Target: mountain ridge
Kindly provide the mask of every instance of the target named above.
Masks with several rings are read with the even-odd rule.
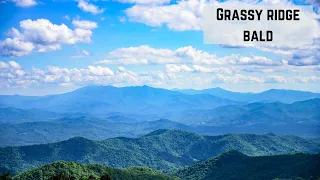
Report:
[[[316,153],[320,152],[320,145],[314,142],[299,137],[293,136],[258,135],[250,134],[232,134],[216,136],[205,136],[189,132],[177,130],[163,130],[163,129],[148,134],[139,138],[114,138],[98,141],[89,140],[80,137],[72,138],[68,140],[55,143],[25,146],[8,147],[0,148],[0,169],[8,169],[15,174],[34,167],[59,160],[72,161],[83,163],[94,163],[118,168],[122,168],[132,166],[145,166],[159,170],[167,170],[192,164],[192,163],[212,157],[229,150],[238,150],[250,156],[284,154],[294,152]]]

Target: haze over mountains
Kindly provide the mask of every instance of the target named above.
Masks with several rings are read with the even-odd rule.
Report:
[[[320,103],[319,94],[306,92],[286,90],[272,90],[260,93],[239,93],[231,92],[218,88],[199,91],[194,90],[186,90],[181,92],[144,86],[138,87],[126,87],[120,88],[109,86],[89,86],[64,94],[45,96],[0,96],[0,107],[1,141],[0,146],[17,145],[27,145],[56,142],[78,136],[98,140],[119,136],[132,137],[138,137],[158,129],[178,129],[190,131],[202,134],[216,135],[230,133],[255,133],[260,134],[273,133],[281,135],[291,134],[311,138],[320,138]],[[289,100],[294,103],[283,103]]]
[[[90,86],[62,94],[46,96],[0,96],[0,172],[22,173],[27,170],[60,160],[77,162],[86,164],[95,163],[112,167],[95,166],[93,171],[90,166],[75,164],[70,164],[63,162],[54,163],[15,177],[38,177],[40,171],[46,177],[56,174],[55,170],[60,165],[66,169],[70,169],[78,177],[85,171],[94,176],[100,176],[102,172],[118,172],[119,176],[135,178],[142,175],[146,178],[173,178],[155,171],[143,168],[138,171],[111,169],[135,166],[143,166],[172,173],[184,179],[207,179],[225,177],[233,177],[227,174],[227,169],[234,168],[241,176],[253,179],[261,177],[249,170],[256,170],[254,163],[268,164],[273,161],[285,170],[303,166],[311,169],[315,167],[314,161],[309,160],[316,155],[290,156],[288,162],[305,161],[299,166],[281,163],[282,156],[277,157],[255,158],[246,156],[259,156],[283,154],[299,152],[315,154],[320,152],[320,144],[305,138],[320,139],[320,95],[316,93],[286,90],[272,90],[260,93],[236,93],[217,88],[199,91],[195,90],[169,90],[145,86],[135,87]],[[305,173],[301,175],[291,171],[283,175],[275,169],[270,169],[272,176],[264,175],[262,177],[306,177],[317,173]],[[248,171],[244,171],[242,165],[236,166],[238,164],[245,164],[250,167]],[[229,157],[235,158],[235,163],[225,160]],[[221,154],[235,149],[238,153]],[[223,162],[227,166],[217,166]],[[218,171],[205,171],[212,168]],[[183,169],[175,169],[190,166]]]
[[[320,98],[320,94],[319,93],[315,93],[302,91],[291,90],[279,89],[272,89],[259,93],[242,93],[229,91],[221,88],[212,88],[210,89],[197,90],[191,89],[175,89],[176,91],[181,92],[187,94],[209,94],[222,98],[224,98],[236,101],[245,102],[275,102],[292,103],[298,101],[302,101],[315,98]]]

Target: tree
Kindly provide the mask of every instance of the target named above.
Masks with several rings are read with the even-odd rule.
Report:
[[[101,176],[100,179],[101,180],[111,180],[111,177],[108,175],[103,175],[105,176]]]
[[[2,173],[4,174],[0,175],[0,180],[12,180],[11,176],[10,178],[10,173]]]

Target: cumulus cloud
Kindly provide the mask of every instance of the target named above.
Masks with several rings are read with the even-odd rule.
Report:
[[[192,72],[193,70],[192,68],[188,67],[189,66],[183,64],[183,65],[170,64],[166,64],[168,65],[165,65],[166,72],[172,73],[183,72]]]
[[[64,24],[59,25],[51,23],[48,19],[43,19],[33,20],[28,19],[20,22],[20,30],[13,28],[9,31],[8,35],[12,36],[12,38],[8,38],[4,40],[0,41],[0,54],[3,56],[22,56],[27,55],[34,51],[42,52],[49,51],[57,50],[61,48],[61,45],[66,44],[87,43],[91,42],[92,29],[97,27],[96,23],[89,21],[75,21],[76,28],[72,30]]]
[[[167,26],[170,29],[175,31],[202,30],[203,26],[203,12],[205,5],[213,3],[214,4],[228,3],[231,4],[239,3],[258,4],[268,5],[272,4],[283,5],[289,5],[294,3],[289,0],[261,0],[263,1],[251,0],[236,1],[230,0],[221,2],[216,0],[180,0],[175,3],[169,3],[165,0],[161,0],[157,1],[158,3],[154,0],[117,0],[123,2],[135,3],[135,5],[125,10],[125,12],[129,19],[131,21],[145,24],[152,27],[160,27],[163,25]]]
[[[226,65],[247,66],[253,65],[260,66],[281,66],[287,64],[286,60],[278,61],[272,60],[265,57],[259,56],[244,57],[239,55],[234,54],[227,56],[222,57],[218,57],[214,54],[209,53],[195,48],[191,46],[187,46],[179,48],[175,50],[159,48],[155,48],[145,45],[136,47],[120,48],[115,50],[108,53],[108,59],[96,62],[96,64],[182,64],[210,65],[217,65],[222,66]],[[200,71],[201,68],[196,68]]]
[[[0,42],[0,54],[3,56],[22,56],[30,54],[34,49],[35,47],[33,43],[29,42],[25,42],[21,40],[18,38],[8,38]]]
[[[181,85],[183,86],[187,84],[192,86],[197,85],[226,84],[249,84],[278,83],[308,83],[319,82],[320,78],[317,76],[282,76],[278,75],[258,76],[246,75],[237,73],[233,74],[225,74],[215,70],[210,76],[199,73],[195,73],[199,67],[191,67],[184,65],[169,64],[165,66],[165,71],[143,71],[136,72],[128,70],[124,66],[119,66],[116,71],[107,67],[90,65],[88,67],[80,68],[64,68],[53,66],[48,66],[47,69],[39,69],[34,67],[29,70],[24,69],[23,67],[16,62],[12,61],[6,62],[0,60],[0,87],[28,87],[34,85],[38,85],[45,86],[46,84],[50,85],[69,86],[85,86],[94,84],[101,85],[107,85],[107,84],[124,86],[133,85],[146,85],[160,86]],[[191,77],[189,73],[193,73]],[[205,70],[206,73],[209,70]]]
[[[78,3],[78,9],[79,7],[82,11],[87,12],[94,14],[99,14],[104,12],[106,10],[101,8],[100,8],[97,6],[90,3],[86,0],[76,0]]]
[[[18,6],[23,7],[28,7],[32,6],[37,5],[37,2],[34,0],[8,0],[14,3]]]
[[[129,18],[130,21],[136,22],[143,23],[149,26],[156,27],[162,27],[160,26],[165,25],[170,29],[178,31],[193,30],[201,30],[202,26],[201,24],[202,18],[202,14],[203,8],[206,2],[207,1],[201,0],[192,0],[186,1],[182,0],[184,1],[180,1],[176,4],[163,5],[159,5],[139,4],[125,10],[126,14]]]

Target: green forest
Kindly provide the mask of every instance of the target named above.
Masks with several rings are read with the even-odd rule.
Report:
[[[186,180],[218,180],[222,179],[227,180],[237,180],[241,179],[246,180],[266,179],[274,180],[278,179],[311,180],[320,178],[320,172],[317,167],[320,167],[320,154],[313,155],[300,153],[283,155],[267,156],[255,156],[257,157],[248,156],[238,151],[230,151],[183,168],[173,169],[166,173],[145,167],[115,168],[94,164],[82,164],[73,162],[59,161],[26,171],[26,172],[11,177],[9,173],[5,173],[0,176],[0,180],[112,180],[179,180],[177,179]]]

